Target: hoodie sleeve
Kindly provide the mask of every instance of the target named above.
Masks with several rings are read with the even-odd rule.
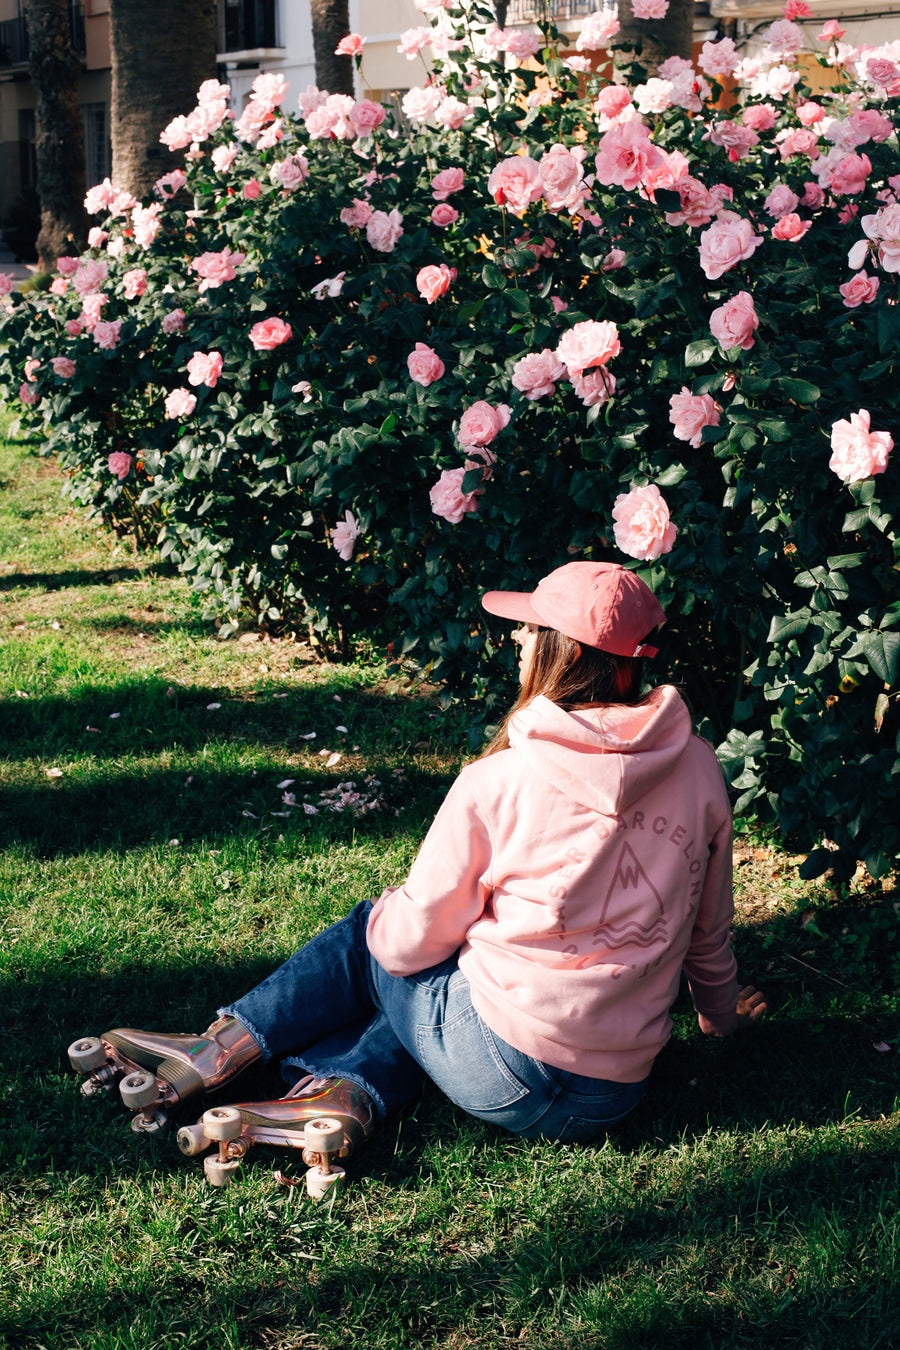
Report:
[[[404,885],[387,888],[373,906],[367,929],[367,943],[372,956],[392,975],[412,975],[451,957],[464,942],[469,928],[480,916],[491,894],[490,870],[492,847],[489,829],[465,768],[452,786],[425,839]]]
[[[730,936],[734,913],[732,885],[732,824],[730,812],[710,843],[710,857],[684,966],[695,1010],[710,1020],[719,1035],[728,1035],[735,1028],[737,996],[736,962],[731,946]]]

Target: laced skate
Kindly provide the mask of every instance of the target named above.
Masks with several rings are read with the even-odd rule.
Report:
[[[201,1035],[155,1033],[124,1028],[104,1032],[102,1036],[81,1038],[68,1047],[68,1058],[73,1069],[85,1076],[80,1089],[85,1096],[108,1095],[117,1087],[123,1104],[133,1113],[132,1128],[137,1132],[155,1133],[165,1128],[171,1115],[188,1104],[218,1090],[250,1064],[260,1059],[262,1052],[257,1042],[237,1019],[229,1016],[218,1019]]]
[[[345,1183],[345,1172],[337,1159],[345,1160],[370,1138],[376,1122],[376,1108],[367,1091],[344,1078],[306,1078],[301,1080],[283,1099],[214,1107],[206,1111],[196,1125],[180,1127],[175,1140],[185,1156],[199,1156],[215,1144],[218,1152],[203,1157],[206,1180],[215,1187],[229,1184],[252,1145],[263,1144],[300,1149],[309,1170],[305,1177],[308,1194],[317,1200]]]

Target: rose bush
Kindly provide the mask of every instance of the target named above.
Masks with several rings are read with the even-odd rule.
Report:
[[[381,118],[371,102],[306,89],[292,115],[282,77],[262,75],[241,117],[229,112],[227,87],[207,82],[193,111],[163,130],[163,143],[188,149],[185,176],[164,175],[154,204],[139,205],[108,183],[88,194],[98,221],[86,256],[61,261],[50,291],[21,296],[1,282],[4,388],[64,467],[71,496],[156,543],[207,595],[227,634],[248,607],[267,625],[304,622],[320,634],[372,621],[389,630],[395,650],[492,716],[499,669],[514,670],[513,654],[477,603],[484,587],[524,587],[572,556],[629,560],[655,588],[670,617],[666,640],[669,675],[687,685],[703,730],[716,744],[738,808],[778,821],[792,847],[812,850],[807,870],[849,875],[858,857],[878,876],[896,862],[900,635],[897,558],[900,207],[895,46],[862,53],[842,43],[836,23],[821,30],[779,20],[760,59],[745,58],[730,39],[705,44],[696,67],[671,57],[649,82],[636,63],[614,84],[590,70],[615,42],[615,14],[597,10],[567,54],[550,22],[529,33],[497,30],[486,8],[445,4],[400,43],[413,56],[428,36],[439,55],[434,79]],[[796,55],[812,48],[834,87],[813,97]],[[733,107],[719,99],[726,76],[740,91]]]

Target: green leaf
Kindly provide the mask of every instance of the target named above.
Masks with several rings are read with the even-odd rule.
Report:
[[[801,879],[806,880],[814,879],[824,874],[834,863],[835,855],[833,851],[819,848],[812,851],[798,868],[798,874]]]
[[[782,377],[777,380],[777,384],[788,398],[798,403],[806,405],[816,402],[821,396],[821,390],[815,385],[807,381],[791,377]]]
[[[783,419],[766,419],[760,422],[759,427],[770,441],[777,443],[783,443],[791,439],[791,430]]]
[[[494,263],[486,263],[482,270],[482,280],[486,287],[495,290],[504,290],[508,284],[506,275]]]
[[[772,618],[767,638],[768,644],[782,643],[805,632],[809,626],[812,616],[810,610],[804,609],[783,615],[777,615]]]
[[[875,631],[870,630],[860,635],[858,643],[873,673],[888,684],[892,685],[896,684],[900,659],[900,633]]]
[[[696,367],[706,364],[717,349],[718,345],[714,340],[707,338],[701,338],[690,343],[685,350],[685,365],[690,368]]]

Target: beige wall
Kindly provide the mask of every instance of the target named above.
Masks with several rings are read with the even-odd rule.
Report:
[[[370,90],[378,96],[424,84],[426,72],[421,57],[411,61],[396,50],[400,33],[408,29],[428,25],[428,20],[415,7],[413,0],[358,0],[358,31],[366,40],[363,57],[360,86],[360,94],[371,96]]]

